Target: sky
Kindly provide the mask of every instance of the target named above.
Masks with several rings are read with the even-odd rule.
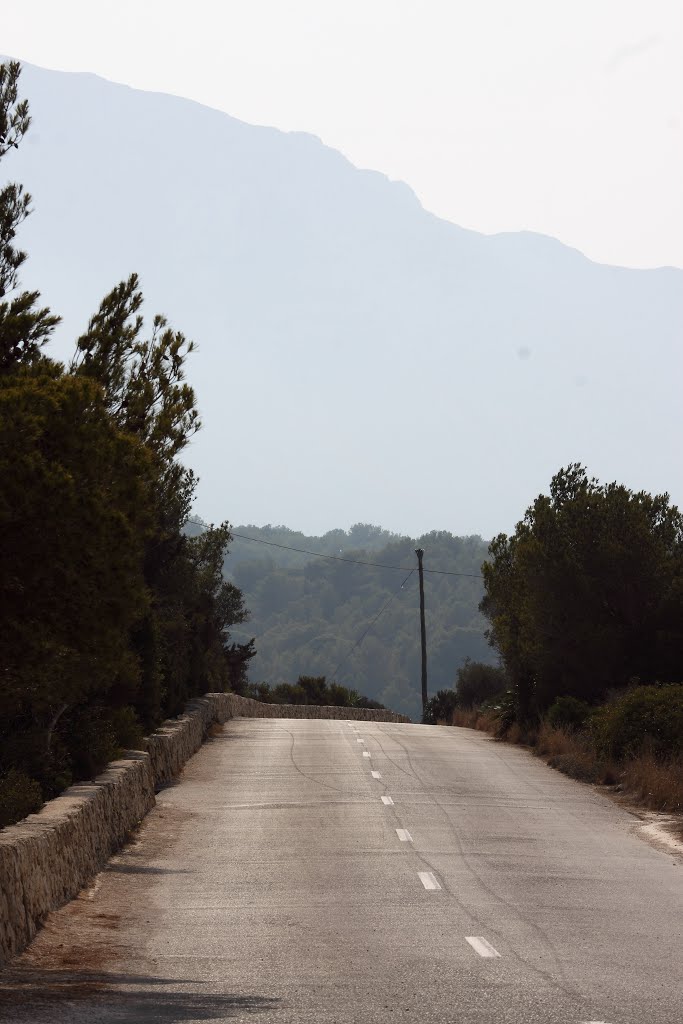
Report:
[[[89,71],[134,87],[192,98],[254,124],[313,133],[361,167],[378,170],[413,187],[425,208],[460,225],[486,233],[532,230],[553,236],[599,262],[634,267],[683,266],[683,4],[678,0],[315,0],[183,0],[0,0],[0,51],[54,70]]]

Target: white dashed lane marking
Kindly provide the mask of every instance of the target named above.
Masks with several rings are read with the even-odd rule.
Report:
[[[409,830],[397,828],[396,832],[400,841],[405,842],[412,842],[413,840]]]
[[[389,796],[382,796],[381,799],[384,804],[388,806],[389,805],[393,805],[394,803],[393,799]]]
[[[371,774],[373,778],[377,779],[381,779],[382,777],[380,772],[378,771],[372,771]]]
[[[426,890],[440,890],[441,887],[435,876],[432,872],[418,872],[418,876],[423,885]]]
[[[466,937],[466,940],[481,957],[486,958],[496,958],[502,956],[484,937]]]

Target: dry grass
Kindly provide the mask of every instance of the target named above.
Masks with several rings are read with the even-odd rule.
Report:
[[[621,771],[621,781],[625,791],[635,798],[637,802],[653,810],[683,813],[683,758],[663,763],[656,760],[650,752],[646,752],[624,764]]]
[[[655,811],[668,811],[683,814],[683,761],[677,760],[666,762],[658,761],[648,750],[626,761],[618,763],[600,756],[597,751],[591,737],[585,733],[574,733],[542,722],[537,733],[534,751],[537,755],[544,758],[549,765],[572,777],[582,781],[614,786],[630,800]]]
[[[476,729],[487,732],[494,733],[497,731],[498,719],[494,712],[483,712],[476,709],[456,709],[453,714],[452,725]]]
[[[605,774],[608,767],[597,755],[594,746],[588,737],[548,725],[544,721],[539,727],[535,749],[537,755],[543,757],[549,765],[579,780],[590,782],[606,782]]]
[[[527,729],[514,722],[501,738],[505,741],[529,747],[552,767],[580,781],[613,786],[631,801],[655,811],[683,814],[683,758],[666,762],[658,761],[647,749],[638,756],[621,763],[599,756],[590,735],[580,732],[576,733],[541,722],[537,729]],[[498,720],[495,713],[456,709],[453,716],[453,725],[482,730],[498,735]]]

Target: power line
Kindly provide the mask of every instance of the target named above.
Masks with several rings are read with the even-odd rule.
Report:
[[[231,530],[231,536],[253,542],[299,553],[304,553],[316,557],[344,562],[351,564],[369,566],[408,572],[409,567],[385,564],[347,558],[341,556],[323,553],[282,544],[236,533]],[[480,574],[467,573],[424,568],[424,573],[479,579],[485,578]]]
[[[332,679],[334,679],[342,666],[348,660],[355,649],[360,646],[361,642],[386,609],[401,591],[415,570],[411,569],[408,574],[399,587],[388,599],[377,614],[372,620],[353,646],[342,659],[332,674]]]

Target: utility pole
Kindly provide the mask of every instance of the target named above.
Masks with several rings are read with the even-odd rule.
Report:
[[[422,701],[423,713],[425,710],[428,698],[427,683],[427,657],[426,636],[425,613],[424,588],[423,567],[423,557],[424,553],[423,549],[416,549],[416,553],[418,560],[419,584],[420,608],[421,642],[421,677]]]

